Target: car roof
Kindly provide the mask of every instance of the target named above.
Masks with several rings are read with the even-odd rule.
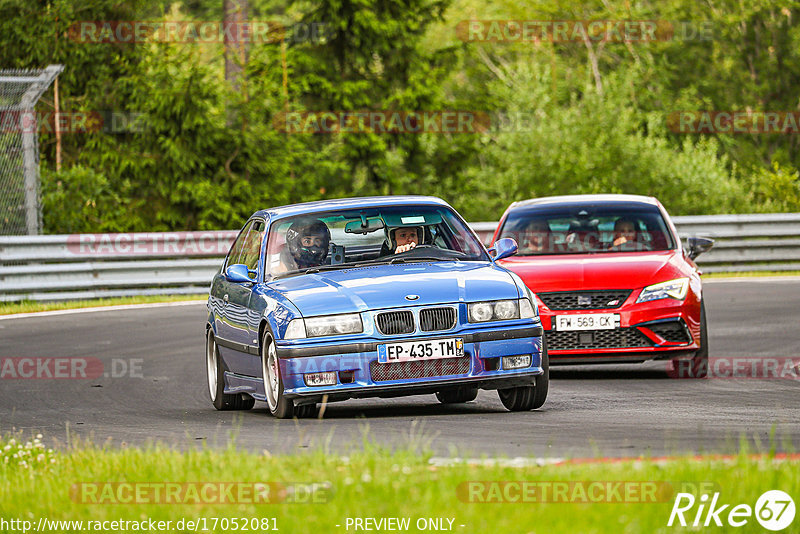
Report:
[[[405,195],[401,196],[381,196],[346,198],[323,200],[276,207],[260,210],[253,215],[273,218],[275,219],[311,213],[341,209],[350,209],[364,207],[383,207],[409,205],[421,205],[450,207],[448,203],[438,197],[428,196]]]
[[[646,204],[654,206],[659,206],[658,202],[654,197],[638,195],[620,194],[584,194],[580,195],[570,195],[543,197],[515,202],[510,205],[508,209],[510,211],[523,208],[548,207],[561,206],[574,207],[578,207],[590,204],[594,205],[613,204]]]

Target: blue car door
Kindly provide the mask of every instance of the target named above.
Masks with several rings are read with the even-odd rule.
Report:
[[[258,354],[253,354],[258,348],[258,322],[260,317],[254,315],[251,309],[250,304],[255,283],[243,282],[233,282],[226,280],[224,284],[225,290],[223,297],[227,296],[224,308],[224,323],[221,335],[229,342],[232,350],[230,361],[226,361],[229,370],[235,373],[249,375],[254,375],[254,362],[258,362]],[[243,264],[252,272],[254,280],[258,277],[257,271],[261,248],[265,234],[266,224],[263,219],[253,219],[248,230],[238,254],[229,259],[228,265]],[[261,365],[255,365],[255,370],[259,370]]]
[[[231,370],[236,366],[236,361],[240,352],[234,348],[237,336],[237,329],[235,325],[236,310],[231,316],[230,309],[230,301],[232,294],[236,300],[241,285],[226,279],[225,270],[230,266],[238,263],[248,234],[255,221],[251,221],[246,224],[237,237],[232,246],[224,263],[221,271],[214,279],[211,292],[211,303],[214,314],[217,341],[220,353],[227,368]]]
[[[258,335],[258,329],[260,318],[260,313],[256,312],[251,304],[253,300],[253,291],[263,275],[258,272],[259,261],[266,231],[266,222],[261,219],[255,219],[242,248],[238,263],[246,265],[256,282],[235,284],[231,289],[228,306],[230,322],[236,329],[236,336],[235,341],[241,343],[245,348],[245,356],[238,360],[236,369],[230,369],[238,373],[253,376],[260,374],[260,357],[256,352],[259,344]]]

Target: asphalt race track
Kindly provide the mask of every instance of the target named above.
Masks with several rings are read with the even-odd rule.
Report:
[[[338,451],[360,443],[364,434],[387,446],[429,445],[437,454],[563,457],[660,455],[693,452],[736,452],[744,435],[753,451],[768,450],[772,431],[778,450],[800,450],[800,380],[729,379],[681,380],[668,377],[665,362],[606,367],[560,367],[553,369],[548,402],[537,412],[507,413],[494,392],[481,392],[477,401],[453,407],[440,405],[432,395],[394,399],[354,400],[328,405],[322,420],[279,421],[270,417],[263,402],[248,412],[216,412],[207,397],[204,356],[204,304],[0,320],[0,358],[41,357],[81,357],[101,359],[106,373],[129,375],[124,377],[102,376],[92,379],[0,379],[0,431],[42,432],[48,441],[66,442],[67,434],[100,443],[144,445],[153,439],[182,448],[200,445],[226,446],[233,435],[238,446],[258,451],[293,452],[328,443]],[[794,357],[800,356],[800,279],[710,280],[705,287],[712,357]]]

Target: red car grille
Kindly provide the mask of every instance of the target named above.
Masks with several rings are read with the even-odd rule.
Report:
[[[442,376],[459,375],[470,373],[471,359],[468,355],[458,358],[452,358],[383,364],[373,360],[370,364],[370,371],[373,382],[410,379]]]
[[[615,309],[621,307],[633,290],[601,290],[599,291],[557,292],[535,293],[550,310],[582,310],[605,309]]]
[[[547,345],[549,350],[607,349],[618,348],[637,348],[654,346],[652,342],[636,328],[620,328],[611,330],[565,331],[546,331],[546,338]]]

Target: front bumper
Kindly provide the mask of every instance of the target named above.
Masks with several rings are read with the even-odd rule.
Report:
[[[656,359],[672,359],[692,356],[700,347],[700,303],[690,294],[684,301],[662,300],[636,304],[635,299],[639,292],[635,291],[621,307],[613,309],[602,309],[566,311],[552,311],[542,306],[540,312],[548,343],[548,353],[552,364],[588,363],[614,363],[639,362]],[[611,313],[619,315],[619,326],[614,330],[590,330],[591,336],[580,339],[577,332],[564,333],[553,330],[556,315],[588,314]],[[665,334],[671,327],[673,335],[683,330],[685,337],[677,341],[671,340],[676,338]]]
[[[371,339],[356,343],[334,344],[306,344],[297,346],[277,345],[286,398],[295,398],[299,404],[321,401],[324,395],[330,401],[366,397],[385,397],[432,393],[445,389],[465,386],[483,389],[494,389],[533,384],[536,376],[542,374],[541,353],[542,327],[537,325],[518,328],[488,329],[389,339]],[[407,366],[400,363],[378,364],[378,344],[451,338],[461,338],[464,342],[464,357],[409,362]],[[336,384],[328,386],[307,386],[304,379],[305,373],[336,372]],[[531,366],[519,369],[503,369],[501,363],[502,356],[531,354]],[[394,366],[390,372],[378,366]]]

